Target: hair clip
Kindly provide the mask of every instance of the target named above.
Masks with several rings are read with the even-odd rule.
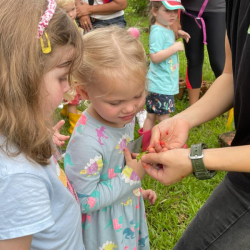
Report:
[[[42,51],[44,54],[49,54],[51,51],[51,46],[50,41],[46,32],[44,32],[45,38],[46,36],[47,43],[47,47],[44,46],[43,38],[41,35],[40,40]]]

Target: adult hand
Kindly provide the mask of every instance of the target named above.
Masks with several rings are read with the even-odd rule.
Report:
[[[53,128],[54,133],[52,138],[54,143],[58,146],[61,147],[65,144],[65,140],[66,142],[70,137],[71,136],[67,136],[60,134],[60,131],[61,127],[66,123],[64,122],[66,121],[62,120],[58,122]]]
[[[174,118],[167,119],[161,122],[154,126],[151,132],[151,138],[150,145],[147,150],[151,153],[165,151],[171,149],[182,148],[184,145],[188,137],[188,133],[190,128],[188,122],[184,120],[178,118],[172,117]]]
[[[181,28],[181,26],[179,22],[180,21],[175,21],[170,27],[173,31],[175,35],[175,39],[178,40],[179,38],[178,30],[182,29]]]
[[[86,16],[83,16],[79,18],[80,23],[82,28],[84,31],[84,32],[88,32],[93,29],[92,24],[90,18],[87,14]]]
[[[141,161],[137,162],[137,160],[132,158],[130,151],[126,148],[125,148],[123,152],[124,152],[125,159],[126,161],[126,165],[127,165],[133,169],[135,173],[139,176],[139,177],[141,181],[144,177],[146,173],[146,172],[143,167]]]
[[[191,38],[189,34],[186,32],[182,30],[178,30],[178,33],[179,37],[183,38],[188,44],[190,38]]]
[[[91,5],[82,2],[81,5],[77,6],[76,9],[76,13],[78,18],[80,18],[82,16],[90,15],[91,13],[90,8],[91,10]]]
[[[179,181],[185,177],[192,173],[192,164],[190,158],[189,160],[190,149],[175,149],[159,153],[150,153],[142,156],[141,160],[146,172],[152,177],[166,186],[174,183]],[[162,168],[156,168],[155,166],[160,165],[158,164],[162,164]]]

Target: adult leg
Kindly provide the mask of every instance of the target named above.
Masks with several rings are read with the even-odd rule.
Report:
[[[182,29],[190,34],[191,38],[187,44],[184,40],[185,51],[187,60],[187,70],[186,79],[189,97],[190,106],[199,99],[200,88],[202,80],[202,67],[204,58],[204,54],[203,35],[202,30],[198,26],[193,18],[186,15],[182,13],[181,19]],[[192,11],[187,10],[187,12],[194,15],[198,15],[198,12]]]
[[[204,20],[206,24],[207,42],[207,48],[211,67],[216,77],[216,78],[222,74],[224,68],[225,62],[225,44],[226,24],[226,20],[225,13],[215,13],[205,12],[203,15]]]
[[[249,231],[250,223],[250,194],[239,189],[232,184],[226,176],[225,180],[218,186],[204,205],[198,212],[176,245],[173,250],[229,250],[250,249]]]

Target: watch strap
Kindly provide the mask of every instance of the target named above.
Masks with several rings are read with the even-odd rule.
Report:
[[[195,144],[191,146],[191,150],[189,158],[191,159],[193,170],[194,171],[193,174],[196,178],[202,180],[209,179],[216,175],[216,171],[213,171],[207,170],[204,164],[203,159],[203,149],[206,149],[207,147],[208,146],[204,143],[199,143],[201,144]]]

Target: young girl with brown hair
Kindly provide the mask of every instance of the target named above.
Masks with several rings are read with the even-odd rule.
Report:
[[[25,0],[20,1],[10,0],[1,2],[0,15],[0,56],[1,60],[0,67],[0,207],[0,249],[37,249],[84,250],[80,229],[81,231],[80,211],[78,202],[72,187],[53,157],[52,130],[49,121],[54,109],[59,105],[63,98],[63,94],[70,89],[69,82],[72,72],[76,69],[82,54],[82,39],[74,23],[67,17],[65,13],[56,7],[54,0]]]

